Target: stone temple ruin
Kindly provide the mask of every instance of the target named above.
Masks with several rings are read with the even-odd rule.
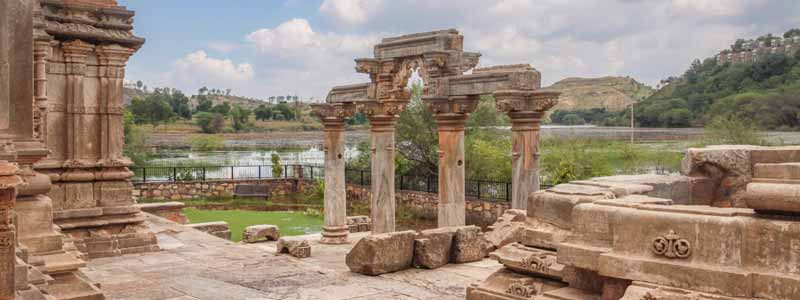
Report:
[[[800,201],[799,176],[800,147],[715,146],[688,150],[682,166],[682,175],[668,176],[636,175],[605,177],[563,184],[529,195],[527,212],[511,211],[502,222],[495,225],[496,235],[505,245],[491,255],[506,267],[492,275],[486,281],[469,287],[467,299],[623,299],[627,300],[776,299],[800,299],[800,270],[797,261],[800,254],[797,245],[800,240]]]
[[[347,244],[349,234],[371,226],[346,216],[344,122],[359,110],[369,117],[372,138],[372,198],[370,219],[373,233],[352,246],[344,262],[351,271],[376,276],[413,267],[424,269],[444,268],[449,263],[477,262],[489,256],[504,267],[466,288],[466,299],[611,300],[681,300],[800,299],[800,147],[719,146],[687,150],[680,176],[632,175],[595,178],[538,190],[538,126],[545,112],[557,102],[558,94],[540,89],[540,73],[527,64],[476,68],[480,54],[463,51],[463,36],[453,29],[386,38],[374,48],[374,58],[356,59],[356,71],[370,75],[368,83],[336,87],[330,91],[326,102],[313,108],[325,126],[325,223],[320,244]],[[107,299],[99,285],[86,276],[87,261],[120,259],[139,252],[142,258],[107,269],[133,277],[124,284],[143,284],[124,266],[155,265],[160,279],[192,272],[239,278],[267,273],[302,273],[311,295],[329,295],[329,290],[308,284],[351,285],[338,291],[344,293],[371,284],[385,284],[377,279],[347,272],[347,278],[337,283],[328,270],[313,269],[282,256],[266,256],[260,248],[233,245],[215,238],[199,250],[180,248],[185,257],[170,251],[178,239],[173,238],[160,253],[153,226],[185,231],[184,235],[202,234],[165,219],[150,223],[134,204],[131,192],[129,161],[122,154],[122,88],[126,60],[145,42],[132,34],[132,13],[112,0],[0,0],[0,299]],[[395,232],[394,125],[411,96],[406,84],[415,71],[424,79],[423,101],[437,119],[440,147],[438,229]],[[498,109],[509,114],[512,122],[513,206],[486,232],[465,224],[464,123],[482,95],[494,95]],[[296,252],[296,257],[308,257],[349,246],[331,246],[326,250],[302,238],[278,241],[278,252]],[[277,227],[252,228],[252,239],[277,239]],[[271,276],[248,282],[265,286],[266,293],[286,282]],[[230,265],[243,260],[264,262],[260,270],[234,269]],[[262,294],[238,286],[229,297]],[[164,257],[193,265],[162,267]],[[202,286],[199,295],[218,289]],[[193,235],[194,245],[208,241]],[[198,299],[176,296],[168,299]]]
[[[374,58],[356,59],[356,71],[370,75],[371,82],[333,88],[328,95],[326,104],[316,105],[315,110],[324,123],[326,157],[325,161],[326,177],[324,241],[346,242],[347,230],[345,215],[345,173],[343,128],[345,120],[357,111],[365,112],[371,126],[372,155],[371,166],[372,197],[371,202],[372,233],[395,232],[394,128],[397,118],[412,97],[406,85],[414,71],[419,72],[425,84],[422,97],[426,106],[435,116],[438,127],[440,159],[438,181],[439,188],[438,225],[442,227],[465,225],[465,192],[464,127],[467,117],[476,108],[480,95],[494,95],[499,109],[508,113],[512,120],[513,142],[513,159],[512,208],[526,208],[526,195],[538,189],[538,138],[539,124],[544,112],[556,104],[558,93],[539,90],[541,74],[529,65],[512,65],[473,69],[478,63],[480,54],[463,51],[463,36],[453,29],[386,38],[374,47]],[[471,69],[472,74],[463,74]]]

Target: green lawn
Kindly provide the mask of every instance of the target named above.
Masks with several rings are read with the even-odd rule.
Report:
[[[298,212],[276,211],[253,211],[231,210],[200,210],[192,208],[185,208],[184,213],[189,219],[191,223],[198,223],[216,221],[224,221],[229,224],[233,241],[241,241],[244,228],[251,225],[266,224],[277,225],[282,236],[302,235],[320,232],[323,224],[322,218],[308,215]]]

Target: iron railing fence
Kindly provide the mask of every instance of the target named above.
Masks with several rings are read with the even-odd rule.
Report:
[[[243,165],[239,166],[158,166],[134,167],[130,168],[134,172],[133,183],[179,182],[188,181],[230,180],[252,180],[289,178],[324,179],[324,167],[313,165],[282,165],[280,170],[274,169],[272,165]],[[492,181],[466,179],[466,196],[491,201],[509,202],[511,198],[511,183]],[[438,193],[439,189],[437,176],[413,175],[401,175],[395,177],[395,189],[433,193]],[[372,184],[371,172],[367,170],[346,169],[345,174],[346,183],[367,186]],[[543,189],[551,185],[541,185]]]

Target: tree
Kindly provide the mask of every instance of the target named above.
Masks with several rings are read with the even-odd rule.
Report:
[[[198,104],[196,108],[195,107],[195,112],[210,112],[213,106],[213,102],[205,97],[206,96],[199,96],[198,99]]]
[[[438,133],[437,128],[433,114],[427,109],[421,99],[422,91],[422,86],[418,83],[414,83],[411,89],[412,96],[410,101],[405,110],[401,113],[397,123],[396,138],[397,139],[396,146],[397,152],[407,161],[411,170],[419,175],[433,175],[438,173]]]
[[[290,120],[295,119],[295,115],[294,111],[287,103],[283,102],[276,105],[273,109],[273,115],[276,115],[278,112],[283,118],[280,120]]]
[[[228,102],[224,102],[221,104],[216,105],[211,108],[211,112],[219,113],[223,115],[228,115],[229,111],[230,113],[231,108],[230,104]]]
[[[568,125],[581,125],[585,124],[585,120],[581,117],[574,113],[570,113],[572,114],[568,114],[563,117],[563,124]]]
[[[800,28],[793,28],[784,33],[783,37],[786,38],[790,38],[796,36],[800,36]]]
[[[264,105],[265,104],[260,104],[254,111],[255,116],[256,120],[266,121],[271,119],[272,117],[272,110]]]
[[[151,94],[143,98],[141,97],[134,97],[128,107],[133,116],[134,122],[138,124],[152,124],[155,126],[172,121],[176,116],[168,102],[164,99],[155,94]]]
[[[200,127],[202,132],[211,134],[220,133],[224,128],[224,123],[225,119],[224,116],[218,113],[201,112],[195,115],[195,120],[196,124]]]
[[[141,80],[139,80],[136,82],[136,86],[138,90],[139,89],[141,90],[144,84],[143,83]]]
[[[244,130],[247,126],[249,121],[249,117],[251,113],[251,111],[239,105],[235,105],[230,111],[230,115],[233,127],[235,131],[239,131]]]
[[[207,91],[208,93],[208,88],[204,86],[202,87],[198,90],[198,95],[204,95]]]

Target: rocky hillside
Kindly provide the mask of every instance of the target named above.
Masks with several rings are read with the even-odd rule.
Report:
[[[647,98],[652,95],[656,90],[629,77],[617,77],[583,78],[572,77],[561,80],[545,89],[558,91],[562,93],[558,104],[553,110],[569,111],[604,107],[610,111],[620,111],[626,109],[632,102]]]

